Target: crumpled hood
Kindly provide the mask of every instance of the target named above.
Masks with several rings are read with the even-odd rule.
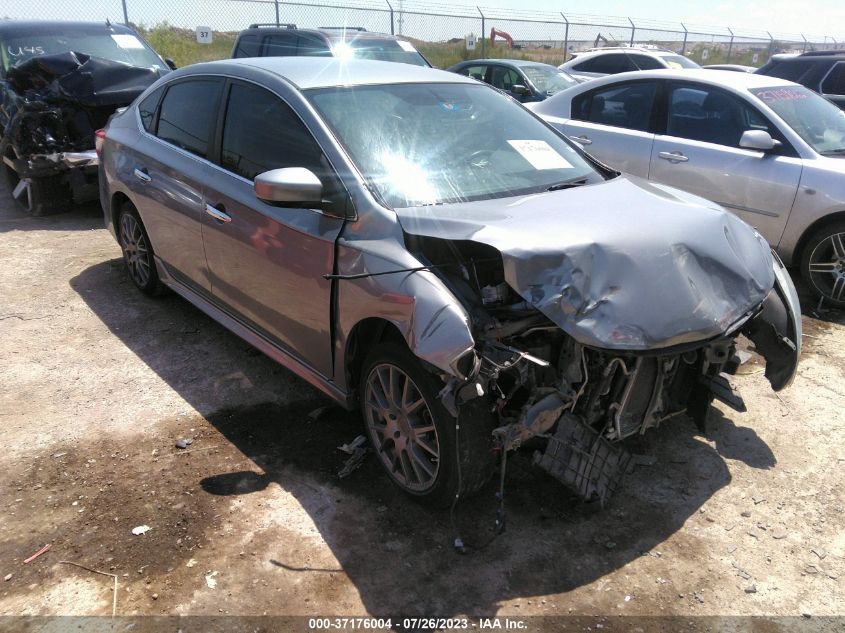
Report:
[[[759,305],[773,287],[774,277],[771,250],[754,229],[713,203],[684,192],[624,175],[606,183],[523,197],[395,210],[403,229],[410,234],[457,240],[470,240],[492,246],[502,254],[506,282],[527,301],[582,344],[613,350],[652,350],[704,340],[721,335],[749,311]]]

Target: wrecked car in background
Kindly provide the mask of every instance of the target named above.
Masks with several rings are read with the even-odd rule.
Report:
[[[121,245],[131,278],[140,291],[155,295],[165,285],[349,409],[360,408],[373,449],[390,478],[408,494],[442,505],[478,489],[495,469],[496,458],[524,445],[536,448],[536,464],[586,499],[605,500],[616,487],[629,459],[623,442],[686,412],[701,426],[714,397],[741,412],[745,407],[726,376],[737,368],[736,339],[744,333],[766,360],[766,376],[776,391],[788,386],[795,373],[802,343],[797,293],[780,261],[755,230],[717,205],[679,190],[616,173],[598,163],[541,120],[492,87],[452,73],[381,62],[306,58],[235,59],[198,65],[169,74],[109,123],[101,152],[101,200],[107,225]]]
[[[42,215],[66,209],[69,203],[97,199],[97,156],[95,150],[95,131],[103,127],[117,108],[126,106],[148,86],[169,70],[168,64],[129,27],[106,23],[0,21],[0,153],[6,178],[13,197],[33,215]]]

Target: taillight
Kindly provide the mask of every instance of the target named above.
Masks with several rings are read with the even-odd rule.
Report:
[[[102,150],[106,137],[106,133],[105,129],[99,129],[95,131],[95,149],[98,157],[102,155]]]

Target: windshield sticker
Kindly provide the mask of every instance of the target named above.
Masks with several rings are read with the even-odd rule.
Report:
[[[42,46],[7,46],[7,52],[9,56],[14,58],[27,56],[26,57],[46,54]]]
[[[508,143],[537,170],[556,169],[569,169],[573,167],[567,160],[550,146],[546,141],[538,140],[508,140]]]
[[[140,40],[136,36],[129,34],[112,34],[111,37],[120,48],[127,49],[143,49],[144,47]]]
[[[414,46],[410,42],[402,40],[397,40],[398,45],[405,51],[408,52],[413,53],[417,52]]]
[[[804,88],[781,87],[783,88],[776,88],[753,91],[756,96],[765,102],[786,101],[807,99],[809,95]]]

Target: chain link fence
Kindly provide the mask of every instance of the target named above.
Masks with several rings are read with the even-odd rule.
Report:
[[[416,2],[412,0],[337,0],[318,4],[308,0],[205,0],[201,1],[175,0],[0,0],[0,19],[43,19],[106,20],[134,25],[163,56],[171,57],[180,65],[228,57],[238,32],[251,24],[294,24],[301,28],[360,27],[370,31],[391,33],[409,38],[435,66],[445,67],[465,59],[489,57],[530,59],[558,65],[581,51],[600,46],[647,45],[675,51],[701,64],[733,63],[759,67],[775,53],[838,49],[835,38],[777,33],[613,17]],[[211,43],[198,44],[195,33],[199,26],[211,28],[213,35]],[[472,35],[476,41],[475,50],[467,50],[466,37]]]

